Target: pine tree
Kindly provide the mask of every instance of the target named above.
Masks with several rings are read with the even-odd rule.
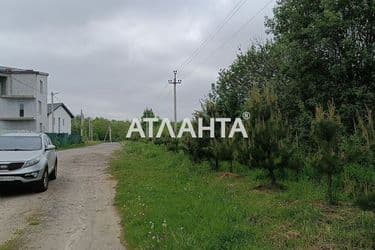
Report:
[[[276,179],[276,171],[290,166],[294,166],[297,164],[293,164],[292,156],[293,152],[291,149],[287,125],[278,109],[277,102],[277,97],[270,86],[266,86],[263,88],[254,87],[250,92],[249,100],[246,105],[246,109],[251,112],[251,119],[247,121],[247,125],[250,131],[249,141],[250,149],[249,147],[250,165],[253,167],[260,168],[266,170],[271,180],[271,185],[274,186],[277,184]]]
[[[328,187],[327,194],[328,200],[330,204],[335,204],[336,200],[334,196],[333,184],[334,176],[342,171],[342,164],[340,153],[340,149],[339,145],[340,141],[340,131],[342,126],[338,115],[336,115],[335,106],[332,104],[328,104],[328,111],[326,112],[320,107],[316,108],[316,112],[314,121],[312,123],[312,135],[315,141],[316,145],[316,152],[314,158],[314,165],[317,169],[322,175],[326,175],[328,180]]]

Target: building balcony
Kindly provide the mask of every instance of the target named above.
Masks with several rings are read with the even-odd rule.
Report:
[[[14,99],[21,100],[19,99],[23,100],[30,99],[35,99],[37,98],[33,95],[0,95],[0,98],[9,99]]]
[[[0,117],[0,121],[34,121],[37,119],[34,117]]]

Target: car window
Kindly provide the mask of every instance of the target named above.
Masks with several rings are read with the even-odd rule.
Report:
[[[42,138],[38,136],[0,136],[0,151],[29,151],[38,150],[42,149]]]

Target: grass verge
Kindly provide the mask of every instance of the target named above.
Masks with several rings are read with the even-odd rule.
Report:
[[[19,230],[14,234],[13,238],[7,241],[3,244],[0,245],[0,250],[9,250],[20,249],[20,241],[23,234],[24,233],[23,230]]]
[[[181,153],[168,152],[164,147],[149,144],[133,142],[125,142],[123,148],[112,162],[112,172],[118,181],[115,203],[120,213],[126,241],[130,249],[274,249],[297,248],[348,248],[373,249],[375,236],[375,216],[373,212],[363,211],[348,204],[335,207],[324,205],[324,188],[307,181],[281,183],[288,189],[281,191],[260,190],[259,172],[251,171],[242,176],[211,172],[206,164],[192,165],[188,157]]]
[[[30,226],[35,227],[40,225],[41,223],[40,215],[38,212],[34,212],[26,218],[27,226],[21,229],[18,229],[14,234],[12,238],[2,244],[0,244],[0,250],[10,250],[23,249],[24,237],[26,235],[33,229],[28,226]]]

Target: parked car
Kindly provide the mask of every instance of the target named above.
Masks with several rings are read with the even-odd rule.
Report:
[[[57,176],[57,166],[58,162],[57,155],[55,148],[50,139],[45,133],[9,133],[0,136],[0,183],[17,183],[32,184],[35,188],[37,192],[45,192],[48,188],[49,180],[54,180]]]

